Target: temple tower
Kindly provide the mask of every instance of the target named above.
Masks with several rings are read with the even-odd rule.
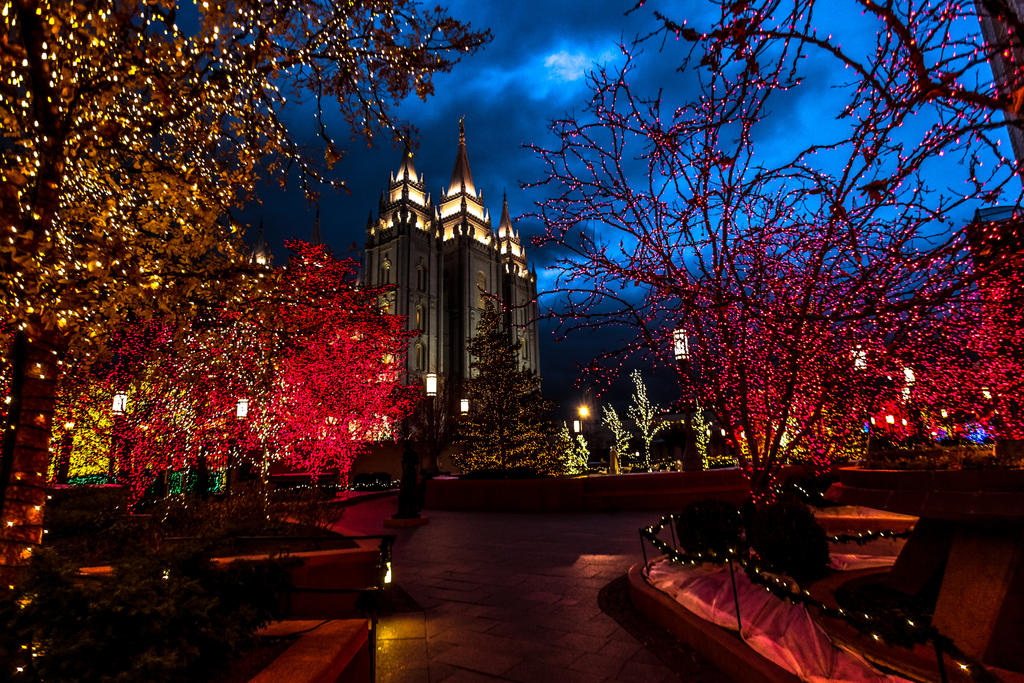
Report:
[[[507,197],[503,199],[502,212],[497,231],[493,227],[482,190],[474,183],[468,156],[464,126],[461,120],[453,172],[436,208],[427,192],[423,177],[416,172],[412,155],[407,146],[399,168],[381,197],[377,215],[368,219],[363,281],[369,286],[396,285],[386,301],[391,312],[408,316],[409,329],[422,330],[421,336],[411,342],[407,370],[412,383],[430,371],[440,375],[456,388],[469,374],[470,358],[464,347],[474,334],[487,297],[497,299],[506,328],[521,341],[520,358],[523,367],[539,373],[536,288],[536,273],[527,264],[525,249],[509,216]]]

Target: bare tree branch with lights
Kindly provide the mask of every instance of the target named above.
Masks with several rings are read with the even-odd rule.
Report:
[[[998,201],[1019,202],[1019,165],[1001,149],[1002,112],[1020,110],[1019,89],[1009,93],[993,84],[986,59],[1009,46],[984,42],[973,3],[828,3],[835,25],[849,33],[828,35],[816,0],[710,2],[706,26],[692,26],[681,18],[656,15],[651,33],[623,47],[619,63],[596,68],[590,75],[591,99],[584,112],[552,123],[556,144],[532,147],[547,169],[538,185],[551,193],[536,214],[547,228],[539,243],[559,247],[556,317],[561,335],[600,330],[620,334],[628,342],[597,357],[591,371],[609,381],[628,359],[638,357],[675,370],[682,390],[711,411],[750,477],[755,499],[771,499],[780,465],[804,459],[823,469],[863,423],[869,406],[892,387],[919,334],[970,301],[981,271],[969,258],[963,229],[976,207]],[[814,118],[821,122],[802,137],[791,133],[771,107],[797,98],[823,77],[834,97],[813,91]],[[639,93],[631,82],[645,50],[680,64],[672,82],[657,92]],[[690,369],[685,371],[671,358],[675,329],[689,338]]]
[[[228,211],[250,198],[259,178],[283,179],[296,168],[307,195],[341,157],[345,140],[370,137],[380,131],[398,137],[392,107],[406,95],[429,96],[434,75],[450,71],[463,56],[479,49],[490,36],[454,19],[441,9],[426,9],[412,0],[336,3],[317,0],[287,0],[283,2],[203,0],[180,9],[174,0],[138,3],[115,0],[0,0],[0,256],[4,345],[9,375],[4,436],[0,460],[0,568],[6,582],[41,542],[44,483],[56,385],[62,363],[73,349],[96,346],[119,321],[132,316],[192,314],[192,303],[223,289],[226,274],[237,271],[244,249]],[[285,124],[288,99],[311,98],[315,105],[318,146],[306,151]],[[327,112],[338,111],[344,124],[330,128]]]

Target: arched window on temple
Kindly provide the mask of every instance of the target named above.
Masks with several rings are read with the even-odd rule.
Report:
[[[486,288],[486,279],[484,273],[478,270],[476,278],[476,306],[480,308],[484,308]]]

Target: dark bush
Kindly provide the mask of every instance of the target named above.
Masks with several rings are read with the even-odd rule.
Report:
[[[122,487],[108,486],[84,486],[53,489],[48,492],[49,499],[45,508],[45,525],[51,538],[66,537],[94,533],[112,526],[120,518],[127,514],[127,493]]]
[[[75,569],[47,551],[37,554],[17,592],[0,597],[0,621],[6,625],[0,632],[0,666],[23,666],[26,680],[72,681],[207,680],[241,647],[250,644],[258,627],[278,615],[282,594],[287,588],[287,569],[281,562],[237,563],[215,569],[205,552],[191,548],[135,556],[116,565],[113,577],[88,579],[76,576]],[[0,679],[11,672],[0,670]]]
[[[379,491],[388,490],[394,487],[394,483],[390,474],[385,472],[375,472],[373,473],[361,473],[354,475],[350,489],[360,491]]]
[[[824,495],[833,483],[838,482],[838,474],[834,473],[820,474],[816,476],[803,476],[787,478],[783,485],[781,495],[786,498],[793,498],[813,507],[829,507],[837,505],[824,499]]]
[[[748,518],[746,536],[752,552],[768,570],[790,576],[802,584],[812,582],[826,574],[829,557],[829,552],[826,534],[816,521],[810,510],[802,503],[790,499],[769,505],[756,508]]]
[[[536,468],[531,466],[521,466],[519,467],[485,469],[481,469],[465,473],[460,476],[461,479],[474,480],[529,479],[549,478],[549,475],[538,472]]]
[[[709,499],[690,504],[677,516],[676,529],[680,546],[686,553],[712,553],[719,556],[727,555],[730,549],[738,550],[742,543],[743,522],[739,509],[733,504],[723,501]]]

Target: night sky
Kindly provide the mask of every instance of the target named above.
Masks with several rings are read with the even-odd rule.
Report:
[[[699,2],[652,2],[630,13],[635,1],[589,0],[585,2],[489,2],[459,0],[448,4],[452,15],[479,28],[490,28],[495,38],[481,53],[464,59],[451,73],[435,79],[435,94],[425,102],[413,98],[400,107],[397,114],[419,130],[415,163],[435,201],[449,180],[456,152],[459,117],[465,116],[467,144],[473,176],[495,223],[500,215],[502,192],[507,190],[512,217],[529,212],[545,196],[541,190],[522,191],[521,184],[539,179],[544,169],[524,144],[551,142],[547,125],[555,118],[583,110],[589,98],[585,74],[596,63],[614,63],[621,58],[618,43],[653,29],[655,9],[698,26],[706,23],[698,13]],[[332,171],[347,183],[349,194],[325,188],[319,203],[322,238],[340,256],[350,256],[361,261],[367,216],[375,210],[390,173],[398,167],[401,151],[382,138],[372,150],[359,140],[349,144],[347,156]],[[761,149],[770,157],[776,150],[771,137],[778,136],[780,143],[829,130],[835,121],[821,116],[822,106],[838,96],[830,63],[807,63],[807,86],[779,96],[772,108],[776,124],[761,128]],[[317,207],[305,200],[295,182],[285,191],[267,184],[260,193],[261,205],[250,206],[238,217],[250,226],[252,235],[262,219],[265,236],[278,260],[284,255],[283,240],[291,238],[309,239]],[[608,340],[591,337],[556,343],[549,323],[541,323],[541,367],[546,395],[562,403],[567,411],[579,401],[580,390],[572,387],[577,377],[576,364],[588,361]],[[632,83],[636,92],[654,93],[664,87],[668,98],[685,95],[695,82],[692,74],[675,72],[681,53],[671,45],[660,54],[651,46],[639,62]],[[872,37],[858,16],[823,16],[825,30],[844,30],[867,48]],[[541,249],[527,247],[528,258],[537,267],[541,292],[553,285],[554,272],[544,270],[551,257]],[[289,112],[292,129],[300,139],[313,139],[311,112],[298,106]],[[665,402],[673,398],[668,377],[651,377],[653,394]],[[516,225],[525,239],[538,233],[540,226],[526,218]],[[626,403],[628,387],[624,382],[610,397],[617,405]]]

